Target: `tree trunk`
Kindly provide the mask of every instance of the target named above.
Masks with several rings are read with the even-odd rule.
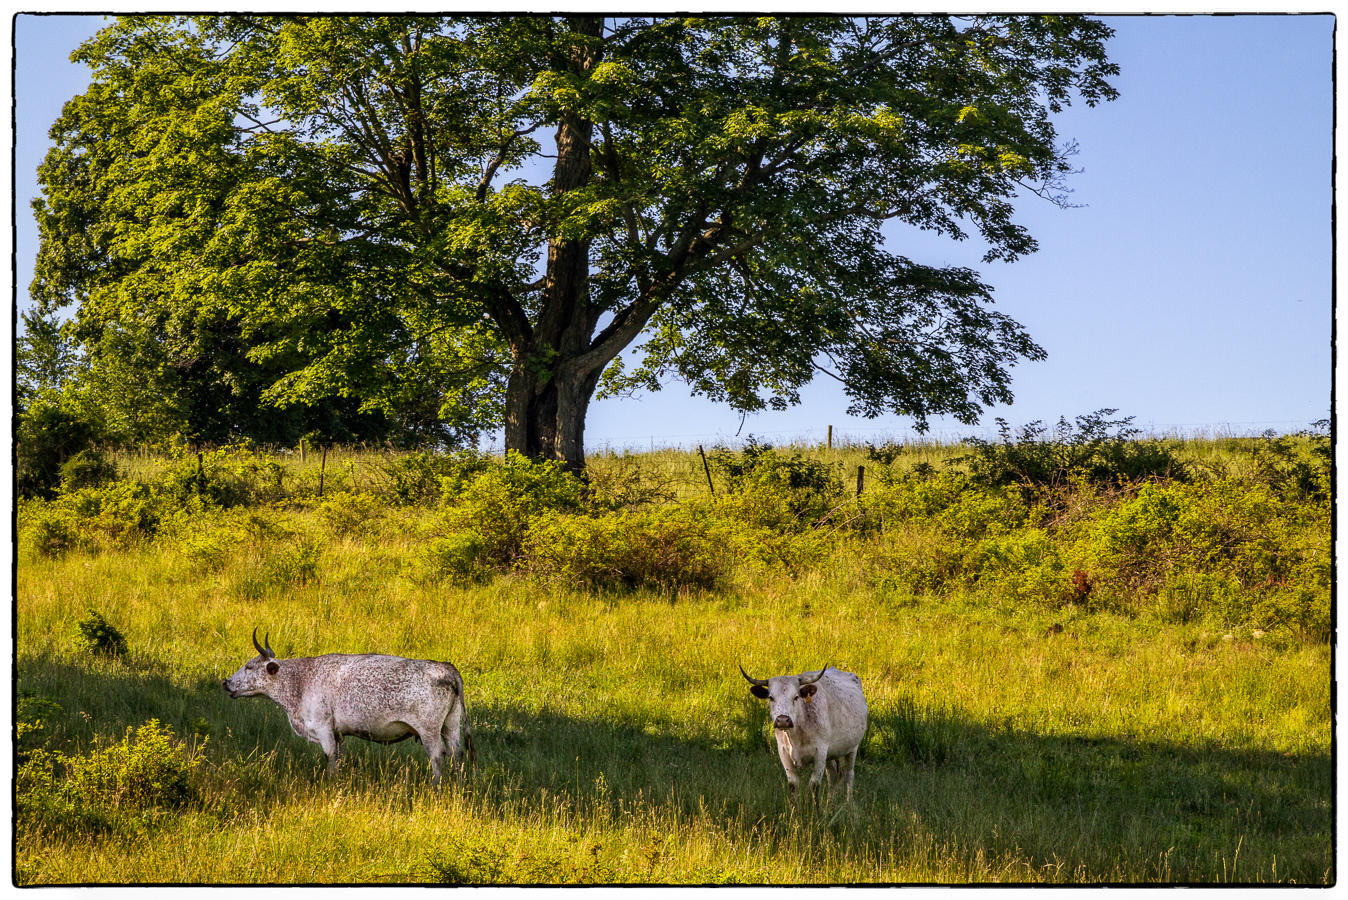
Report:
[[[602,368],[578,360],[589,350],[599,312],[590,305],[588,280],[590,241],[584,238],[550,239],[539,315],[527,341],[514,347],[514,366],[507,385],[505,446],[532,458],[560,460],[576,473],[584,469],[584,419]],[[552,183],[553,194],[560,196],[584,187],[592,179],[591,147],[593,123],[575,111],[565,110],[561,115],[555,137],[557,156]],[[555,56],[553,66],[585,76],[598,61],[601,18],[573,17],[567,20],[570,33],[581,38],[573,41],[568,54]]]
[[[586,413],[598,380],[598,372],[582,377],[570,376],[560,373],[543,376],[518,365],[508,380],[505,447],[537,460],[560,460],[570,471],[579,472],[584,468],[584,433]]]

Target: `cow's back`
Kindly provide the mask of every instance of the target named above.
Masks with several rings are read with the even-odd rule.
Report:
[[[462,683],[457,671],[450,663],[376,654],[330,654],[316,658],[315,686],[326,694],[336,713],[343,718],[381,717],[397,713],[410,706],[432,705],[451,700],[454,693],[462,693]]]
[[[828,694],[829,716],[832,731],[829,743],[831,752],[849,751],[859,745],[866,731],[868,715],[868,709],[859,677],[853,673],[830,668],[820,680],[821,689]]]

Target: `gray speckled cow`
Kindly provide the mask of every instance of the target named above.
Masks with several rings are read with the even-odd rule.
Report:
[[[286,711],[292,729],[299,736],[319,745],[327,757],[329,775],[339,770],[342,737],[355,736],[381,743],[397,742],[416,735],[428,753],[435,785],[441,782],[442,761],[446,755],[456,764],[473,755],[471,735],[467,724],[461,675],[451,663],[374,654],[333,654],[278,660],[267,639],[259,646],[254,629],[252,641],[259,654],[222,683],[232,698],[266,695]]]
[[[788,782],[790,799],[795,802],[799,783],[799,772],[810,768],[809,783],[814,801],[818,800],[820,783],[826,769],[830,777],[826,789],[841,777],[845,778],[846,798],[850,803],[856,755],[867,727],[868,711],[859,676],[827,666],[821,670],[794,675],[779,676],[764,680],[751,677],[740,668],[741,673],[751,684],[750,692],[755,696],[769,701],[776,745]]]

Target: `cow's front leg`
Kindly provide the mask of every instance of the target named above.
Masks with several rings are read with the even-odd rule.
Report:
[[[777,747],[779,754],[779,758],[786,776],[788,784],[788,794],[790,802],[794,805],[799,787],[799,777],[797,771],[797,764],[790,744],[779,735],[777,742]]]
[[[820,799],[821,782],[825,802],[828,795],[828,782],[824,777],[827,765],[827,748],[817,748],[809,781],[813,801],[818,804]]]
[[[331,728],[323,728],[317,734],[315,740],[320,746],[327,758],[327,765],[325,773],[328,778],[336,775],[340,767],[342,747],[341,738]]]

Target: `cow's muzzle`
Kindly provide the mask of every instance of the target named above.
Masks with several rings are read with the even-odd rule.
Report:
[[[773,727],[778,730],[786,730],[792,728],[794,724],[790,716],[786,715],[779,715],[774,720]]]

